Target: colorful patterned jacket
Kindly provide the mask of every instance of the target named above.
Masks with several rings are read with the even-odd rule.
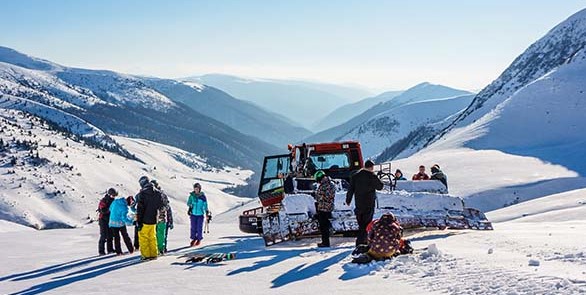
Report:
[[[325,212],[332,212],[334,208],[334,201],[335,197],[336,189],[330,178],[326,176],[322,180],[316,192],[317,210]]]
[[[377,259],[390,258],[399,253],[401,245],[401,241],[403,230],[393,214],[383,214],[380,219],[373,221],[368,232],[368,243],[370,247],[369,254]]]

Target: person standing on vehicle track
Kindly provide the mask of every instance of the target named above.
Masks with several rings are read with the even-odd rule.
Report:
[[[361,169],[352,175],[350,179],[350,186],[347,193],[346,200],[346,204],[349,206],[354,196],[355,196],[355,213],[359,228],[356,242],[356,246],[367,244],[367,234],[366,230],[368,225],[372,220],[374,215],[376,195],[376,190],[381,190],[384,186],[383,182],[374,174],[374,162],[370,160],[366,160],[363,170]]]

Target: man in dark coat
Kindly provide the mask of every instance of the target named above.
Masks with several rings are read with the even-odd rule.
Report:
[[[157,246],[156,227],[159,209],[165,205],[160,191],[156,189],[147,177],[143,176],[138,180],[141,186],[141,190],[138,197],[137,210],[137,227],[139,231],[139,240],[141,255],[141,259],[155,259],[158,255],[159,251]]]
[[[437,164],[435,164],[431,169],[432,174],[430,178],[430,180],[437,180],[441,182],[441,183],[445,185],[446,189],[448,189],[447,178],[447,177],[440,169],[439,165]]]
[[[109,208],[111,204],[114,200],[118,193],[114,188],[110,188],[105,196],[100,200],[99,205],[97,210],[99,213],[98,223],[99,221],[100,235],[98,249],[99,255],[105,255],[106,253],[105,249],[107,246],[107,253],[111,254],[115,252],[113,246],[113,235],[112,231],[109,226],[110,212]]]
[[[368,159],[365,163],[365,168],[358,171],[355,174],[351,176],[350,183],[346,198],[346,204],[350,206],[353,196],[355,196],[355,212],[357,221],[359,226],[358,235],[356,241],[356,246],[367,244],[367,235],[366,228],[373,218],[375,208],[376,190],[381,190],[384,186],[383,182],[374,174],[374,162]]]

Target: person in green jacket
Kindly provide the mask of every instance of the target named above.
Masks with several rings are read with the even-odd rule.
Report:
[[[208,205],[207,200],[205,194],[201,190],[201,185],[195,182],[193,191],[191,192],[187,202],[189,208],[188,213],[190,217],[190,222],[191,226],[190,235],[191,240],[190,245],[191,247],[200,245],[201,241],[203,238],[202,229],[203,231],[204,218],[208,211]]]
[[[169,225],[172,229],[173,222],[171,209],[169,203],[169,198],[161,188],[157,180],[154,179],[150,181],[156,189],[161,193],[161,197],[163,202],[163,206],[159,209],[157,215],[156,234],[157,240],[157,244],[159,255],[164,255],[166,251],[167,247],[167,237]]]

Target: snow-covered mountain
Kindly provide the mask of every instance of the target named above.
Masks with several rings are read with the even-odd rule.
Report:
[[[586,118],[584,114],[586,110],[586,9],[572,16],[554,28],[520,55],[498,78],[479,93],[468,108],[433,140],[430,149],[466,147],[476,149],[495,149],[511,154],[536,157],[542,160],[562,165],[583,175],[586,174],[586,138]],[[415,147],[401,155],[406,157],[422,146],[420,141]]]
[[[354,87],[302,81],[266,79],[255,79],[216,74],[210,74],[201,76],[181,79],[185,81],[196,82],[218,88],[239,99],[249,101],[271,112],[277,113],[302,126],[311,130],[312,126],[326,114],[343,105],[371,95],[368,91]]]
[[[171,198],[174,209],[178,212],[185,212],[188,194],[194,182],[201,182],[209,196],[210,208],[217,212],[225,211],[245,200],[224,193],[220,190],[231,186],[242,185],[251,172],[228,167],[220,169],[212,167],[202,157],[176,148],[145,140],[120,137],[110,138],[138,159],[132,160],[114,153],[90,146],[37,116],[18,110],[6,109],[1,106],[0,114],[0,219],[14,222],[40,229],[45,228],[72,227],[84,224],[95,218],[98,201],[109,187],[115,187],[122,196],[133,195],[139,191],[138,178],[143,175],[157,179]],[[176,220],[180,223],[185,222],[183,214],[176,214]]]
[[[417,130],[426,126],[449,120],[453,120],[454,116],[465,109],[473,99],[474,95],[464,95],[455,97],[427,100],[404,104],[392,108],[373,117],[369,120],[355,127],[335,140],[356,140],[360,141],[362,146],[363,156],[367,158],[373,158],[377,156],[387,147],[391,146],[409,134]]]
[[[430,100],[434,100],[472,94],[469,92],[440,85],[431,84],[426,82],[417,85],[407,90],[401,94],[387,101],[377,104],[342,124],[315,134],[305,139],[306,142],[322,142],[335,140],[346,135],[362,124],[376,117],[393,109],[407,104]]]
[[[108,71],[104,71],[69,68],[23,54],[8,48],[0,47],[0,95],[4,101],[10,97],[11,101],[20,100],[24,103],[11,103],[16,108],[26,110],[35,103],[35,109],[45,106],[52,108],[50,112],[44,111],[34,113],[59,125],[60,121],[53,121],[55,109],[68,114],[102,130],[106,133],[138,137],[172,145],[198,154],[206,158],[210,164],[220,167],[224,165],[254,168],[259,166],[260,159],[267,153],[273,153],[277,150],[274,146],[242,133],[202,112],[198,112],[179,102],[174,101],[155,89],[147,85],[144,78],[131,76]]]
[[[357,102],[350,103],[342,106],[336,109],[326,116],[314,124],[313,129],[317,132],[322,131],[337,126],[358,115],[372,107],[380,103],[386,102],[402,93],[402,91],[388,91],[378,95],[363,99]]]
[[[279,147],[284,147],[289,143],[295,142],[311,134],[310,130],[297,126],[281,115],[267,111],[250,102],[237,99],[216,88],[194,82],[182,82],[168,79],[146,78],[143,81],[149,86],[168,97],[174,101],[180,102],[203,114],[221,122],[247,135],[254,136],[266,142]]]

